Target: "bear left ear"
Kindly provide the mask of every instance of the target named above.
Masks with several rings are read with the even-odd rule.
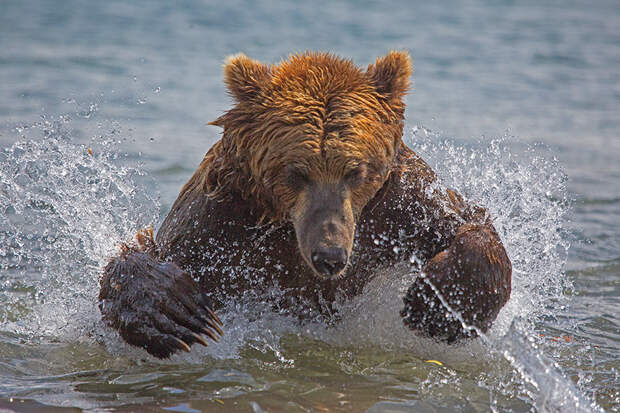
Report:
[[[224,66],[224,80],[231,94],[240,102],[251,100],[257,96],[260,92],[262,87],[269,81],[271,74],[269,67],[255,60],[249,58],[242,53],[228,57]]]
[[[385,96],[389,101],[400,100],[410,87],[410,78],[413,69],[411,55],[406,51],[391,51],[385,56],[377,59],[375,63],[369,65],[366,74],[370,78],[378,93]]]

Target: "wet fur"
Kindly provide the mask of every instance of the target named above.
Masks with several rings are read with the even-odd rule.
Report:
[[[249,294],[267,297],[272,286],[285,292],[272,300],[275,309],[304,318],[331,315],[336,298],[358,296],[379,267],[408,261],[414,254],[422,263],[421,269],[455,309],[462,311],[466,321],[486,331],[510,296],[511,264],[485,210],[467,204],[457,193],[439,188],[432,168],[401,141],[404,113],[402,98],[409,84],[411,64],[407,53],[392,52],[363,71],[347,61],[328,54],[308,53],[297,55],[276,66],[265,66],[242,55],[231,58],[225,66],[225,81],[238,104],[213,123],[224,128],[223,138],[212,147],[189,182],[185,185],[151,245],[126,250],[107,265],[101,282],[100,305],[105,321],[120,332],[124,339],[162,358],[184,347],[174,337],[189,345],[200,341],[187,332],[197,331],[187,319],[209,319],[201,308],[186,308],[186,317],[177,317],[178,331],[169,322],[162,333],[152,321],[170,312],[165,302],[148,298],[129,300],[141,289],[156,297],[169,296],[174,303],[195,295],[211,309],[216,309],[232,298]],[[339,185],[362,161],[366,166],[364,185],[343,187],[355,219],[351,258],[343,274],[332,280],[318,278],[301,254],[294,222],[304,216],[312,197],[291,185],[287,169],[291,164],[322,185]],[[446,317],[429,285],[419,277],[404,298],[403,320],[408,327],[451,342],[473,334],[462,330],[460,322]],[[164,352],[151,342],[167,342]],[[172,280],[157,284],[159,278]]]

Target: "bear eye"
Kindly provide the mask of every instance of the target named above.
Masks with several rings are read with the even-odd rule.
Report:
[[[360,186],[364,181],[366,177],[367,172],[367,168],[366,164],[362,163],[345,174],[345,179],[348,185],[353,188]]]
[[[306,171],[300,168],[293,165],[289,165],[286,169],[286,179],[287,183],[290,187],[294,189],[298,189],[308,185],[310,181],[308,175]]]

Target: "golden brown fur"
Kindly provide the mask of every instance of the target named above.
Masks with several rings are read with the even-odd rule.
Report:
[[[223,137],[208,153],[194,176],[215,199],[222,199],[234,191],[241,193],[244,199],[251,199],[267,221],[286,221],[297,196],[286,183],[285,167],[295,165],[311,176],[330,182],[338,182],[361,162],[370,161],[377,176],[377,181],[359,188],[352,196],[353,209],[358,213],[383,183],[401,139],[404,114],[402,98],[408,87],[411,70],[409,54],[402,52],[393,52],[371,65],[365,73],[351,62],[326,53],[308,53],[296,55],[276,66],[267,66],[241,55],[230,58],[225,65],[225,81],[237,102],[234,107],[211,124],[224,127]]]

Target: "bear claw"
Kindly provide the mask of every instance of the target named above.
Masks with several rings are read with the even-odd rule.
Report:
[[[196,341],[206,347],[208,346],[208,342],[201,336],[199,334],[193,333],[192,332],[192,336],[195,337]]]
[[[173,337],[178,343],[180,346],[180,348],[187,352],[190,352],[191,350],[189,345],[182,340],[176,337]]]

